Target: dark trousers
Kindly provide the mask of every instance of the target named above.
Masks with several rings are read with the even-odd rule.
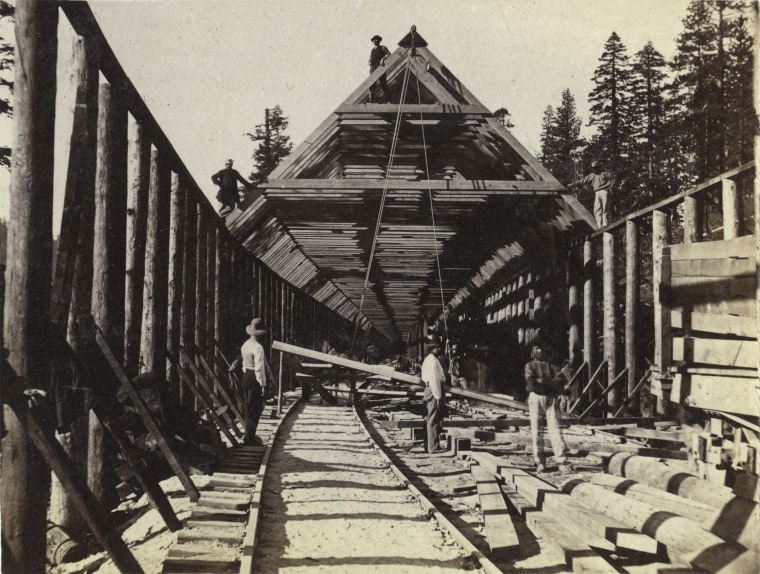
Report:
[[[432,393],[429,387],[425,387],[423,398],[427,411],[426,421],[427,433],[426,447],[428,452],[437,451],[440,447],[440,434],[443,428],[444,408],[443,401],[435,398]]]
[[[382,89],[383,95],[386,100],[390,99],[388,86],[387,81],[386,74],[382,74],[378,80],[370,89],[370,95],[376,96],[378,85]],[[375,65],[370,67],[370,74],[376,70],[379,65]]]
[[[264,404],[261,387],[253,371],[246,371],[243,376],[241,383],[242,388],[246,394],[244,413],[245,421],[245,430],[243,440],[244,444],[253,446],[257,428],[263,409]]]

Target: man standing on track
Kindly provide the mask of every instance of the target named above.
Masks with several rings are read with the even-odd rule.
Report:
[[[264,402],[262,390],[266,383],[266,354],[259,338],[267,334],[262,319],[254,318],[246,328],[249,338],[243,344],[240,351],[242,363],[243,376],[241,382],[242,391],[244,395],[245,405],[244,411],[245,423],[245,430],[243,441],[245,445],[262,445],[261,439],[255,436],[257,428],[264,406]],[[229,369],[234,370],[237,360]]]
[[[443,428],[443,421],[445,413],[445,404],[443,398],[443,388],[445,381],[445,373],[439,358],[441,352],[441,344],[437,336],[433,335],[428,343],[429,352],[422,364],[421,371],[421,379],[426,385],[423,396],[427,411],[426,422],[426,445],[428,454],[443,451],[440,447],[440,434]]]

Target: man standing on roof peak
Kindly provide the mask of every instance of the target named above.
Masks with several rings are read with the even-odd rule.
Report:
[[[219,190],[217,194],[216,199],[223,205],[220,214],[223,217],[229,214],[240,201],[237,185],[238,181],[241,182],[249,192],[253,185],[244,179],[237,170],[233,169],[233,159],[228,159],[225,163],[225,169],[221,170],[213,175],[211,179],[214,184],[219,186]]]
[[[376,35],[370,38],[374,46],[371,51],[369,61],[370,75],[379,67],[385,65],[385,60],[390,54],[388,48],[381,44],[382,40],[382,36]],[[389,101],[389,92],[385,72],[380,77],[377,83],[372,86],[369,91],[369,101],[372,102],[373,98],[373,93],[378,83],[379,83],[386,101]]]
[[[603,169],[601,160],[593,160],[591,167],[591,173],[582,178],[571,183],[569,187],[590,185],[595,194],[594,205],[594,217],[599,228],[604,227],[608,224],[607,217],[607,207],[608,195],[616,181],[615,176],[610,172]]]

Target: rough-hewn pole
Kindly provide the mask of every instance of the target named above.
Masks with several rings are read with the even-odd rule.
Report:
[[[196,268],[197,262],[196,258],[197,236],[197,204],[189,189],[186,192],[184,220],[183,280],[182,285],[183,291],[181,311],[181,332],[180,345],[189,349],[195,342],[196,287]],[[181,385],[180,390],[180,399],[183,404],[188,404],[194,400],[192,393],[186,393],[186,385]]]
[[[209,350],[213,349],[216,302],[215,298],[216,294],[216,230],[218,223],[218,219],[212,216],[208,227],[207,238],[207,255],[206,316],[206,346],[199,346],[202,353],[208,354]]]
[[[627,408],[632,412],[637,412],[639,403],[638,396],[631,397],[638,380],[638,375],[636,355],[636,332],[638,320],[640,265],[640,251],[639,246],[638,223],[630,219],[626,224],[626,288],[625,311],[625,366],[627,370],[627,391],[626,396],[631,399]]]
[[[183,178],[178,173],[172,173],[171,180],[171,197],[170,220],[168,294],[169,300],[169,309],[167,325],[167,347],[173,356],[177,356],[179,351],[181,326],[181,307],[183,291],[184,238],[185,206],[186,191]],[[171,361],[166,361],[166,377],[170,384],[172,390],[178,397],[181,385],[176,367]]]
[[[615,287],[615,239],[613,234],[606,231],[603,235],[603,304],[604,326],[604,358],[607,362],[607,368],[608,372],[607,383],[614,381],[617,376],[617,348],[616,325],[616,315],[617,299]],[[607,415],[612,417],[617,409],[619,396],[618,386],[614,387],[607,395]]]
[[[205,349],[206,345],[207,321],[207,254],[207,221],[208,217],[205,212],[205,208],[203,204],[197,204],[197,221],[196,276],[196,314],[195,343],[200,349]]]
[[[226,239],[221,226],[216,226],[216,249],[215,260],[216,264],[215,275],[214,294],[215,305],[214,312],[213,335],[214,340],[222,347],[222,340],[225,338],[223,334],[223,328],[225,324],[225,311],[229,303],[228,289],[229,285],[229,278],[227,274],[227,265],[226,263],[228,251]],[[210,345],[210,357],[214,357],[215,351],[214,346]]]
[[[97,111],[98,103],[98,80],[97,53],[92,43],[77,35],[73,44],[73,71],[77,88],[75,114],[83,116],[85,122],[74,121],[80,127],[76,139],[80,148],[76,156],[76,166],[71,165],[75,158],[70,154],[70,174],[76,168],[76,198],[80,214],[78,225],[74,231],[74,265],[67,321],[67,340],[75,352],[79,346],[79,337],[74,318],[81,314],[90,314],[92,281],[92,250],[96,157]],[[60,526],[76,539],[85,533],[86,525],[76,508],[73,500],[65,491],[58,479],[54,476],[52,487],[49,519],[52,523]],[[58,435],[58,439],[65,451],[71,457],[74,466],[82,476],[86,476],[87,416],[72,421],[72,430]]]
[[[53,178],[58,4],[31,0],[17,4],[15,16],[16,49],[13,153],[10,186],[10,215],[8,225],[8,256],[6,306],[4,337],[10,366],[28,387],[47,388],[49,375],[48,346],[52,245]],[[21,389],[6,388],[2,389],[4,400],[18,403],[21,407],[14,412],[5,406],[5,422],[8,434],[2,441],[2,483],[1,487],[3,547],[2,571],[45,572],[45,548],[49,479],[49,473],[29,439]]]
[[[583,251],[583,337],[583,356],[587,366],[589,377],[593,372],[595,367],[594,362],[594,322],[593,318],[594,308],[594,304],[593,281],[596,261],[593,254],[593,244],[588,240],[584,242]],[[598,394],[596,384],[590,388],[590,397],[591,401]]]
[[[147,263],[144,283],[143,304],[143,322],[140,353],[141,372],[149,371],[162,375],[166,373],[166,363],[168,284],[168,259],[170,200],[170,170],[159,150],[152,149],[151,154],[149,198],[148,203],[148,221],[145,258]]]
[[[579,258],[575,249],[571,248],[568,254],[566,277],[568,288],[568,316],[569,320],[568,341],[568,356],[574,369],[581,365],[581,356],[580,317],[580,306],[578,280]]]
[[[736,182],[730,179],[724,179],[722,182],[722,202],[723,210],[724,240],[733,239],[739,236],[740,228],[740,200],[737,187]]]
[[[654,364],[658,371],[655,375],[659,384],[659,392],[656,387],[653,392],[657,394],[657,411],[662,414],[666,414],[669,395],[669,389],[663,389],[670,365],[672,341],[670,331],[670,307],[667,302],[666,292],[668,288],[670,276],[670,261],[669,256],[665,254],[669,239],[666,213],[658,210],[652,213],[652,239],[653,261],[652,279],[654,318],[655,341]]]
[[[700,242],[702,233],[701,216],[701,208],[699,204],[699,200],[693,195],[684,198],[683,209],[683,217],[684,239],[684,243],[691,243]]]
[[[93,251],[92,316],[103,331],[117,356],[123,356],[124,332],[125,251],[126,231],[126,140],[127,118],[126,111],[119,105],[115,88],[105,82],[99,88],[97,168]],[[90,425],[88,445],[88,483],[97,500],[102,503],[105,499],[104,430],[94,413],[90,412]]]
[[[151,147],[145,127],[139,122],[131,121],[129,125],[127,232],[125,299],[125,341],[124,362],[126,375],[133,377],[139,373],[139,358],[142,320],[145,265],[145,250],[150,172],[150,157]]]

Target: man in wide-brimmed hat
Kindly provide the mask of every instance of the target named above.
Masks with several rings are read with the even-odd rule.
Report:
[[[373,46],[369,57],[370,75],[378,68],[385,65],[386,58],[391,55],[387,47],[381,44],[383,38],[378,35],[374,35],[371,39]],[[386,102],[389,101],[389,92],[387,82],[386,75],[382,74],[377,82],[369,89],[369,98],[372,102],[378,83],[382,91]]]
[[[244,445],[262,444],[255,434],[264,405],[262,390],[266,382],[266,360],[265,351],[259,338],[266,334],[266,328],[261,318],[254,318],[251,323],[245,328],[249,337],[243,344],[240,351],[242,362],[243,376],[241,382],[242,391],[245,395],[245,405],[244,412],[245,422]]]
[[[423,398],[427,411],[426,422],[427,432],[426,447],[429,454],[442,451],[440,447],[440,435],[442,431],[445,405],[444,401],[443,388],[445,381],[445,372],[439,359],[441,352],[441,341],[436,335],[432,335],[428,341],[428,354],[423,361],[421,369],[421,378],[426,386],[423,394]]]
[[[594,192],[594,216],[597,224],[600,228],[604,227],[608,224],[607,213],[608,196],[612,189],[616,181],[615,176],[608,171],[604,171],[601,160],[594,160],[591,165],[591,173],[580,179],[571,183],[569,187],[579,187],[590,186]]]

